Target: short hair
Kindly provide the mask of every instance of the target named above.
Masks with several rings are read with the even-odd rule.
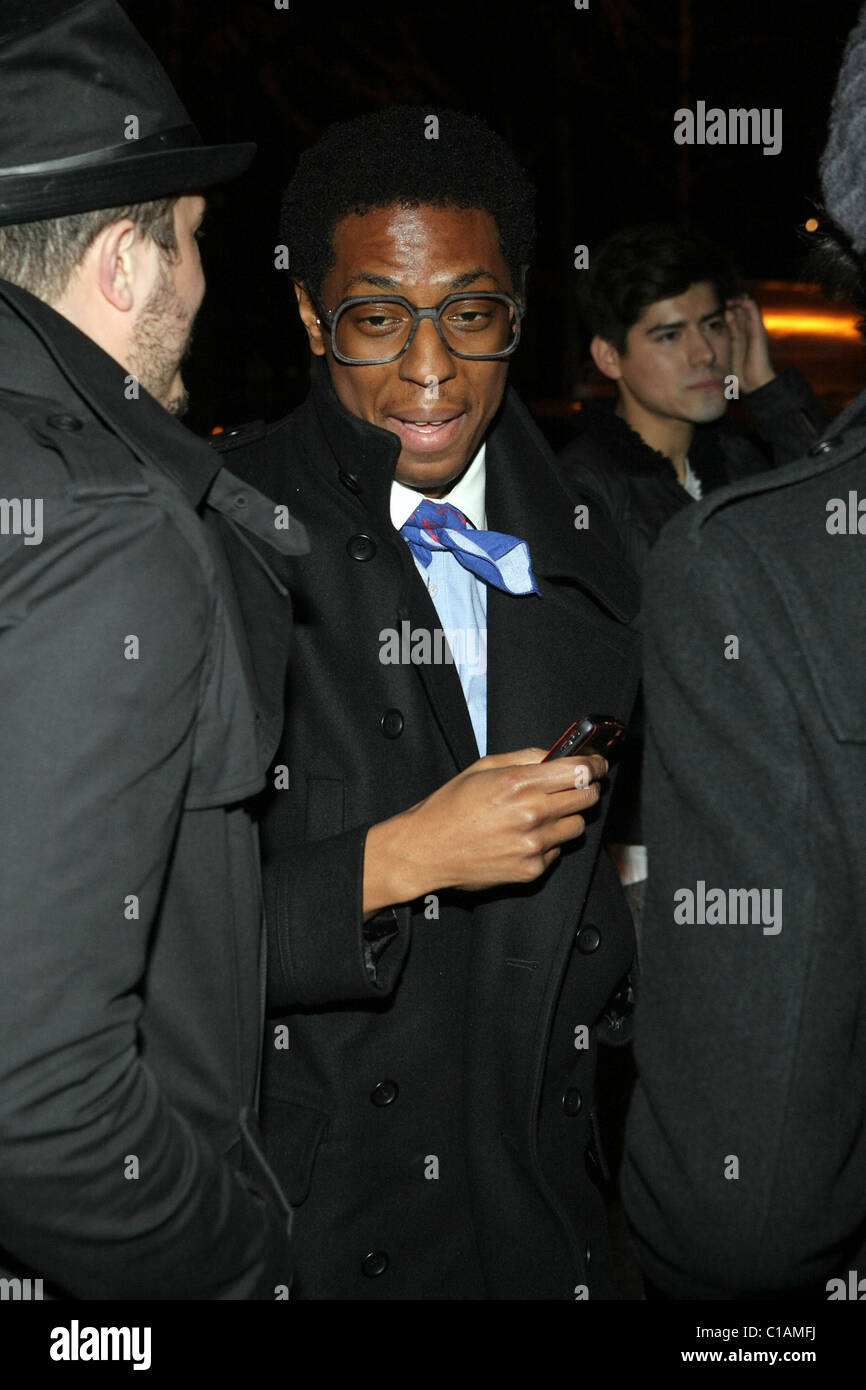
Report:
[[[25,289],[50,304],[59,302],[75,270],[81,263],[93,242],[104,228],[118,221],[129,219],[143,236],[153,241],[166,259],[171,259],[178,253],[174,223],[174,209],[179,197],[169,198],[0,227],[0,276]]]
[[[477,117],[451,110],[435,112],[436,128],[429,107],[397,105],[328,127],[316,143],[301,156],[282,203],[281,236],[288,249],[293,278],[315,295],[321,296],[324,279],[334,263],[333,234],[338,223],[346,216],[398,205],[410,208],[425,204],[487,210],[496,224],[501,249],[516,287],[520,284],[521,268],[530,262],[534,240],[534,187],[502,138]]]
[[[625,228],[612,235],[590,258],[590,267],[579,290],[579,310],[587,345],[597,335],[613,344],[620,353],[625,352],[627,332],[652,303],[685,293],[695,283],[710,282],[722,303],[736,291],[736,277],[727,255],[715,244],[701,236],[686,233],[666,224]]]

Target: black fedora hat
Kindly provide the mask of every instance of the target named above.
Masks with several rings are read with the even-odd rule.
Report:
[[[205,146],[159,62],[115,0],[0,0],[0,225],[10,225],[134,203],[192,191],[236,177],[249,165],[257,148],[252,143]]]

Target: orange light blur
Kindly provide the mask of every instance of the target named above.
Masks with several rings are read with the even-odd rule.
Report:
[[[813,218],[808,218],[805,223],[804,226],[807,232],[813,232],[817,230],[819,223],[817,219]]]
[[[858,318],[852,315],[830,315],[794,313],[775,311],[765,311],[762,315],[764,324],[768,332],[783,336],[787,334],[808,334],[820,336],[829,336],[850,339],[859,339],[857,328]]]

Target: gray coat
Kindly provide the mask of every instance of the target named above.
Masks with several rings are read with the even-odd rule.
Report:
[[[800,462],[715,494],[668,524],[648,564],[645,593],[648,735],[644,807],[650,871],[635,1038],[640,1077],[629,1120],[624,1194],[650,1284],[675,1299],[827,1295],[826,1281],[851,1269],[866,1273],[866,692],[866,534],[830,534],[828,504],[863,495],[866,473],[866,392]],[[759,921],[756,900],[730,890],[764,889]]]
[[[123,369],[62,317],[27,293],[2,282],[0,289],[0,756],[0,937],[4,976],[0,996],[0,1261],[8,1273],[44,1278],[46,1291],[83,1298],[274,1298],[274,1286],[291,1282],[286,1203],[258,1153],[254,1117],[263,1005],[264,959],[256,830],[243,801],[258,790],[280,726],[259,722],[245,668],[248,663],[219,544],[196,515],[206,497],[279,545],[272,506],[219,473],[214,455],[142,391],[138,400]]]

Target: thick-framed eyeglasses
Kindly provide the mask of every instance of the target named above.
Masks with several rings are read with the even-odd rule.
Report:
[[[402,296],[385,294],[347,297],[332,312],[317,304],[317,312],[330,333],[334,356],[340,362],[351,365],[387,364],[396,360],[409,349],[422,317],[434,321],[442,343],[455,356],[468,359],[501,359],[510,356],[518,345],[525,306],[505,292],[477,291],[448,294],[437,306],[417,307]]]

